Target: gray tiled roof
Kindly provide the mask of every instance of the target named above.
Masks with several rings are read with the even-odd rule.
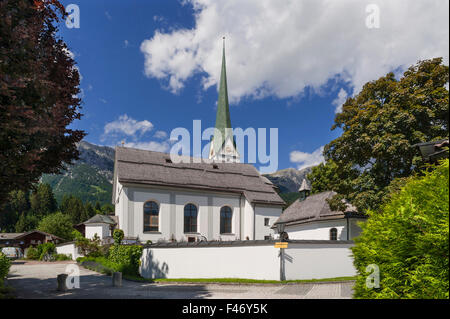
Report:
[[[14,239],[19,236],[23,235],[25,233],[0,233],[0,239],[2,239],[9,240]]]
[[[96,224],[101,223],[112,224],[116,224],[116,221],[111,218],[111,217],[107,215],[103,215],[97,214],[82,224]]]
[[[235,163],[227,163],[215,162],[205,159],[201,159],[202,163],[193,163],[193,158],[188,157],[189,163],[170,163],[170,154],[123,147],[116,147],[116,158],[115,168],[118,179],[120,183],[132,183],[152,185],[169,186],[205,190],[221,191],[242,194],[252,203],[262,203],[283,205],[284,201],[279,196],[274,189],[274,186],[262,177],[253,165],[249,164]]]
[[[348,203],[345,212],[341,211],[332,211],[327,201],[326,200],[334,196],[336,193],[332,191],[327,191],[320,193],[311,195],[302,201],[296,200],[287,208],[283,212],[279,218],[275,223],[281,223],[294,224],[303,223],[320,220],[335,219],[344,218],[346,212],[357,212],[356,208]]]

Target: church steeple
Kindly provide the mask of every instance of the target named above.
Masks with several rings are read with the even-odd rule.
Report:
[[[223,37],[223,43],[222,62],[218,101],[217,106],[216,121],[215,125],[216,131],[212,139],[210,152],[209,159],[232,161],[237,162],[239,161],[239,155],[236,149],[234,138],[233,136],[231,122],[229,108],[227,82],[226,71],[225,48],[225,37]]]

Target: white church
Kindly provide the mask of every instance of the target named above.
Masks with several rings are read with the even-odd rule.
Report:
[[[346,224],[339,221],[339,227],[335,227],[340,234],[329,238],[328,231],[329,225],[320,218],[302,218],[306,216],[321,214],[314,211],[296,213],[300,201],[296,201],[282,214],[284,202],[277,193],[276,188],[267,178],[263,177],[253,165],[241,163],[232,131],[228,100],[225,58],[225,52],[223,48],[222,66],[215,128],[221,133],[213,136],[208,159],[184,161],[180,163],[173,163],[169,154],[123,147],[116,147],[115,158],[112,202],[115,206],[115,215],[116,227],[123,230],[126,238],[142,242],[174,241],[181,242],[245,240],[266,240],[278,238],[275,223],[285,223],[289,239],[350,239],[349,232],[350,223]],[[318,230],[324,227],[328,230],[311,232],[311,228]],[[306,201],[299,206],[305,206]]]

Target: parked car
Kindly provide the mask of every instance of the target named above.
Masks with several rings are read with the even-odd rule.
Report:
[[[6,255],[7,258],[14,259],[18,259],[23,258],[23,253],[21,248],[17,247],[5,247],[1,249],[1,252]]]

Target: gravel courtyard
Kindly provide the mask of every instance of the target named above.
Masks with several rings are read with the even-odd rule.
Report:
[[[56,275],[66,272],[66,267],[76,265],[74,262],[56,262],[48,263],[40,262],[16,261],[12,264],[7,283],[14,288],[17,298],[50,299],[48,298],[88,299],[103,298],[110,299],[114,298],[121,299],[140,299],[144,298],[161,299],[170,299],[174,298],[187,299],[215,298],[226,299],[248,299],[252,298],[259,299],[304,299],[319,298],[346,299],[351,298],[353,282],[331,283],[325,283],[319,284],[315,283],[301,284],[273,285],[193,284],[164,283],[164,284],[134,282],[123,280],[123,287],[112,287],[112,278],[79,266],[80,276],[80,288],[61,292],[57,291]]]

